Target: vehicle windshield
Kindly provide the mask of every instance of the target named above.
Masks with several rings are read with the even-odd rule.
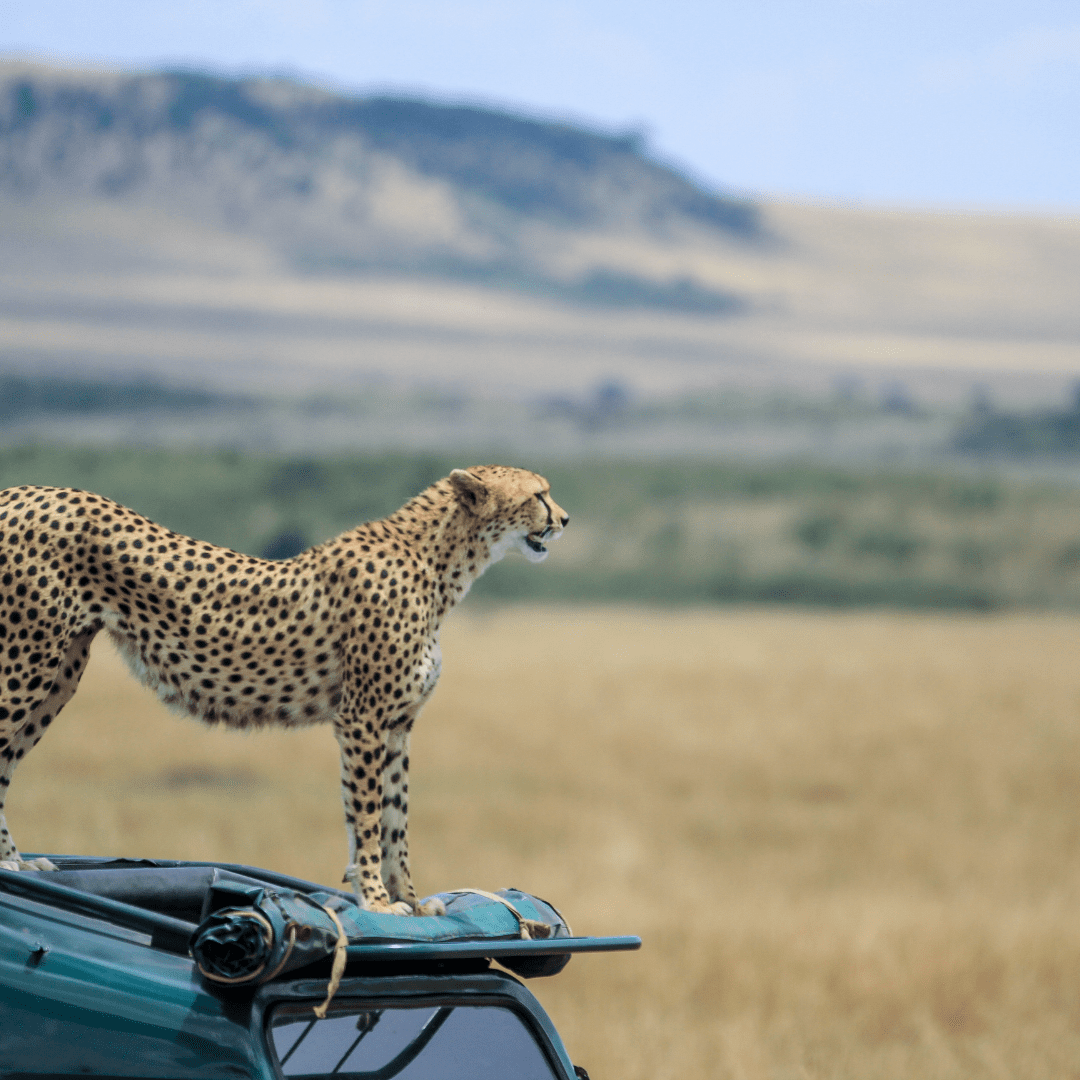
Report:
[[[343,1005],[322,1020],[312,1018],[310,1006],[302,1012],[295,1006],[279,1006],[270,1016],[270,1038],[281,1072],[291,1080],[319,1080],[327,1076],[347,1080],[552,1080],[557,1076],[529,1027],[517,1013],[500,1005],[409,1005],[405,1003],[376,1008]]]

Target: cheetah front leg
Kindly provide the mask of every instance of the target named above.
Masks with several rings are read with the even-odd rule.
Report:
[[[351,884],[363,907],[369,911],[406,915],[413,914],[413,906],[406,901],[392,901],[382,878],[381,867],[382,849],[380,827],[383,796],[383,764],[385,751],[381,732],[376,732],[370,718],[352,719],[347,713],[340,713],[333,724],[341,751],[341,770],[342,792],[351,858],[343,879]]]
[[[388,732],[383,771],[383,789],[381,827],[381,874],[390,896],[393,900],[407,902],[415,914],[440,915],[446,912],[441,900],[433,899],[421,906],[411,878],[407,837],[409,748],[413,717],[406,723]]]

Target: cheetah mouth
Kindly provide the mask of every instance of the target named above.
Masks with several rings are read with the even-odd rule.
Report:
[[[524,539],[527,546],[536,553],[546,553],[548,550],[546,546],[538,540],[533,538],[532,536],[527,535]]]

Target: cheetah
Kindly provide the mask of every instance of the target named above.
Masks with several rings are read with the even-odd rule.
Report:
[[[76,691],[94,635],[105,629],[137,677],[175,710],[232,729],[331,723],[341,751],[341,783],[350,853],[346,876],[364,909],[401,915],[438,913],[438,901],[422,909],[411,879],[407,843],[409,742],[414,722],[435,689],[441,668],[440,629],[445,617],[487,567],[515,548],[532,562],[541,562],[570,519],[551,498],[549,482],[531,471],[492,465],[455,470],[383,520],[363,524],[287,560],[269,562],[168,531],[107,498],[74,489],[23,486],[0,492],[0,658],[0,863],[6,870],[55,869],[47,859],[23,860],[8,830],[2,809],[16,764],[38,741]]]

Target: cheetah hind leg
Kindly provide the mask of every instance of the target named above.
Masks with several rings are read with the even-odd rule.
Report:
[[[0,771],[0,869],[20,871],[31,870],[57,870],[56,866],[48,858],[24,859],[19,852],[8,829],[4,812],[4,805],[12,776],[18,763],[41,737],[41,731],[29,721],[9,742],[3,751],[3,767]]]
[[[65,648],[63,661],[51,685],[47,683],[42,689],[46,691],[45,697],[31,704],[29,718],[20,718],[20,726],[13,730],[10,725],[0,724],[0,840],[0,870],[57,870],[56,865],[46,858],[23,859],[16,846],[6,823],[5,810],[6,798],[16,766],[41,738],[45,731],[74,694],[85,667],[90,643],[97,632],[96,627],[73,638]]]

